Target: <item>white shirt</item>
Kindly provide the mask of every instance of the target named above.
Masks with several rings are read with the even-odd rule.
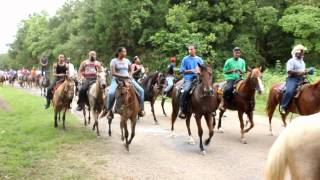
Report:
[[[69,71],[68,69],[70,77],[75,78],[76,76],[76,72],[74,68],[74,65],[71,63],[67,64],[69,65]]]

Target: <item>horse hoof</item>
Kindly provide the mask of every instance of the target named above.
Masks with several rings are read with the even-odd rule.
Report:
[[[207,147],[210,143],[210,140],[208,138],[205,142],[205,144]]]
[[[220,129],[217,129],[217,133],[224,133],[224,131],[221,127]]]
[[[247,144],[247,142],[245,138],[242,138],[241,141],[242,144]]]
[[[273,135],[272,131],[270,134],[269,132],[269,136],[273,136]]]
[[[188,141],[187,142],[188,144],[193,145],[195,144],[195,142],[193,138],[194,137],[189,137]]]
[[[204,156],[206,155],[206,151],[203,150],[199,153]]]
[[[168,137],[173,138],[177,137],[176,136],[174,132],[171,132]]]
[[[155,125],[159,125],[159,122],[157,121],[154,122]]]

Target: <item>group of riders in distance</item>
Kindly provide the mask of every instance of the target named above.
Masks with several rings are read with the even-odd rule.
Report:
[[[194,114],[197,122],[201,151],[203,151],[202,139],[201,116],[205,117],[209,131],[209,138],[204,142],[208,145],[213,134],[213,130],[216,124],[215,120],[216,110],[220,110],[219,116],[218,129],[221,128],[221,118],[226,109],[238,111],[241,131],[241,142],[246,143],[244,136],[254,126],[253,115],[255,104],[255,92],[262,93],[264,89],[262,79],[263,67],[252,68],[246,67],[246,62],[241,56],[241,50],[238,46],[232,49],[233,57],[226,60],[223,68],[224,82],[212,84],[212,72],[211,65],[204,62],[202,58],[196,55],[196,46],[188,45],[188,55],[183,58],[179,68],[176,67],[176,57],[171,57],[166,73],[156,72],[147,74],[147,69],[142,64],[138,56],[134,56],[132,61],[126,58],[127,52],[126,47],[121,47],[116,50],[115,57],[111,60],[109,70],[103,67],[101,62],[97,60],[97,55],[95,51],[90,51],[86,60],[82,61],[77,73],[69,58],[65,59],[64,53],[58,56],[58,61],[53,64],[53,78],[50,84],[46,72],[48,68],[48,57],[44,56],[40,59],[41,71],[34,68],[30,72],[24,67],[17,72],[13,70],[0,72],[0,82],[7,80],[13,81],[16,77],[19,83],[28,82],[28,79],[41,87],[48,87],[45,95],[47,102],[44,109],[50,108],[51,101],[54,106],[58,104],[55,100],[54,96],[64,97],[63,94],[68,94],[67,89],[78,94],[77,111],[83,111],[86,125],[86,110],[89,110],[89,124],[91,110],[95,121],[94,126],[99,136],[98,119],[106,116],[109,121],[109,135],[111,135],[111,122],[114,117],[114,113],[121,114],[121,123],[122,137],[129,145],[133,137],[136,119],[145,115],[144,106],[144,101],[150,101],[155,123],[158,123],[154,111],[153,105],[157,95],[162,95],[162,106],[165,116],[164,103],[166,97],[172,97],[172,126],[170,130],[174,131],[174,123],[176,118],[186,119],[189,137],[192,138],[189,126],[191,115]],[[289,112],[293,112],[306,115],[317,111],[303,108],[302,103],[306,102],[308,98],[302,91],[310,90],[310,86],[305,86],[305,76],[314,72],[313,68],[306,69],[303,58],[306,48],[300,44],[294,47],[291,52],[292,58],[288,61],[286,66],[287,78],[286,83],[279,83],[272,86],[267,104],[267,109],[270,125],[270,130],[272,134],[271,121],[276,106],[280,103],[280,112],[285,126],[285,119]],[[71,109],[73,95],[64,103],[65,108],[54,108],[60,119],[60,110]],[[128,140],[127,119],[131,119],[131,140]],[[246,130],[243,118],[244,112],[248,117],[250,125]],[[176,69],[182,75],[182,79],[176,78]],[[111,78],[111,84],[107,85],[106,77]],[[71,83],[61,87],[66,79]]]

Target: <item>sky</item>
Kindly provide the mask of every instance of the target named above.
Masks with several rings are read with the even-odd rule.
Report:
[[[0,0],[0,22],[1,26],[0,31],[0,54],[8,52],[9,47],[6,45],[13,42],[15,38],[14,37],[18,29],[18,25],[22,19],[27,19],[29,15],[38,12],[38,13],[44,10],[48,12],[50,16],[53,16],[58,9],[63,5],[66,0]]]

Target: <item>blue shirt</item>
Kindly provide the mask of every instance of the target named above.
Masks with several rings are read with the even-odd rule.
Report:
[[[185,56],[182,61],[180,68],[180,73],[182,73],[186,70],[188,70],[195,69],[198,65],[199,63],[200,65],[204,64],[202,58],[198,57],[199,56],[194,56],[194,57],[189,55],[187,56]],[[184,74],[183,77],[185,79],[190,79],[196,77],[196,73],[194,72],[192,73]]]
[[[305,71],[305,63],[303,59],[299,59],[296,57],[294,57],[289,60],[288,61],[286,65],[286,68],[287,72],[291,70],[298,71]]]

